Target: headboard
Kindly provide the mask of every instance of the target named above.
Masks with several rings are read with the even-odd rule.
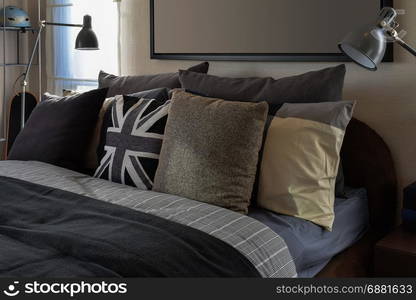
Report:
[[[399,205],[397,179],[394,165],[390,150],[381,137],[372,129],[364,123],[354,118],[350,123],[347,129],[341,154],[346,182],[346,185],[353,187],[363,187],[367,189],[369,205],[370,221],[371,230],[375,234],[377,238],[381,237],[395,226],[397,209]]]

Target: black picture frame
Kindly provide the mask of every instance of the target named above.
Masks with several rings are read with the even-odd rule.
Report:
[[[188,60],[211,61],[243,61],[266,62],[351,62],[352,60],[342,53],[281,53],[260,54],[252,53],[246,54],[224,53],[219,54],[207,53],[155,53],[155,33],[154,0],[150,0],[150,59],[167,60]],[[389,43],[387,46],[386,53],[383,62],[394,62],[394,51],[393,44]],[[380,0],[380,8],[387,7],[393,7],[394,0]]]

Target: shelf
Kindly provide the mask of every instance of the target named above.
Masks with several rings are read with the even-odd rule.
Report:
[[[0,161],[4,158],[7,150],[5,149],[8,141],[5,128],[3,134],[1,123],[5,125],[7,118],[7,112],[9,109],[7,100],[14,92],[14,88],[9,79],[13,79],[9,73],[13,73],[13,78],[16,74],[23,73],[27,66],[29,57],[24,54],[23,49],[29,48],[26,50],[30,52],[35,41],[30,37],[34,36],[36,38],[37,33],[41,30],[40,26],[41,22],[40,18],[42,10],[41,0],[30,0],[26,1],[22,0],[20,2],[27,4],[34,2],[30,13],[37,14],[37,18],[32,20],[32,26],[27,28],[11,27],[7,24],[0,20],[0,48],[6,48],[10,50],[10,54],[7,52],[0,54],[0,75],[5,74],[0,82],[0,111],[1,109],[0,118]],[[42,72],[42,64],[39,65],[37,62],[42,62],[42,48],[40,44],[37,50],[36,60],[34,56],[33,65],[36,70],[32,70],[32,75]],[[42,86],[42,77],[40,76],[37,81],[38,91],[41,94]],[[0,0],[0,4],[5,7],[9,0]],[[7,43],[15,43],[16,47],[7,48]],[[29,38],[28,42],[25,38]]]
[[[28,64],[16,63],[12,63],[8,64],[0,64],[0,67],[27,67]],[[32,64],[32,67],[37,66],[39,65],[37,64]]]
[[[0,31],[4,31],[2,30],[9,31],[21,31],[19,32],[24,33],[28,31],[32,32],[36,31],[35,32],[39,30],[36,28],[31,27],[27,28],[11,27],[6,27],[0,26]]]
[[[0,67],[8,67],[19,66],[23,67],[28,65],[26,64],[0,64]]]

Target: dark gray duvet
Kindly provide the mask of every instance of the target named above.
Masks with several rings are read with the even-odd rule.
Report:
[[[9,190],[8,195],[0,192],[0,198],[5,199],[4,208],[0,208],[0,226],[4,226],[4,241],[10,242],[4,255],[0,252],[0,267],[4,274],[10,274],[9,270],[20,268],[9,264],[10,258],[5,255],[12,255],[15,249],[26,247],[45,250],[47,255],[54,253],[62,257],[77,260],[80,256],[85,265],[104,266],[107,272],[113,272],[122,276],[151,276],[156,273],[172,276],[187,276],[199,269],[196,276],[249,276],[253,273],[236,275],[234,267],[227,268],[228,262],[220,262],[228,257],[226,248],[211,245],[207,235],[237,251],[232,255],[244,263],[242,256],[254,267],[258,275],[265,278],[288,277],[297,277],[296,268],[287,246],[283,239],[267,226],[250,217],[219,207],[177,196],[147,191],[94,178],[62,168],[38,162],[0,161],[0,175],[9,179],[0,184],[0,191]],[[188,233],[172,232],[166,227],[188,228],[196,230],[195,238],[202,237],[207,243],[192,242]],[[24,189],[25,185],[30,187],[26,190],[29,196],[28,205],[14,203],[14,192]],[[44,205],[51,200],[48,196],[69,192],[75,200],[72,205],[61,203],[67,196],[57,197],[56,205]],[[157,219],[160,226],[154,228],[156,233],[141,237],[141,229],[146,229],[146,224]],[[26,237],[24,228],[32,226],[36,229],[41,228],[51,232],[50,239],[37,239],[38,232],[28,229]],[[142,261],[149,268],[155,267],[150,273],[133,267],[136,258],[146,256],[150,258]],[[107,242],[114,241],[100,252],[92,239],[95,235]],[[164,257],[164,261],[176,266],[167,272],[164,265],[158,263],[156,256],[149,257],[149,253],[155,253]],[[68,229],[71,234],[61,241],[60,236],[55,234],[54,230]],[[90,199],[84,200],[97,206],[83,212],[83,207],[76,207],[84,201],[79,199]],[[117,268],[118,262],[125,264],[129,259],[123,260],[124,255],[130,256],[132,264],[123,269]],[[13,260],[24,268],[28,263],[23,254]],[[118,216],[121,211],[128,211],[132,218],[141,215],[142,221]],[[89,254],[89,242],[84,241],[81,248],[77,238],[91,239],[93,248]],[[17,178],[24,183],[13,187],[7,187],[9,181]],[[171,246],[164,243],[165,237],[179,236]],[[174,249],[186,245],[185,251],[179,251],[183,257],[176,258],[178,253]],[[11,236],[13,232],[7,231],[13,226],[17,228],[15,239]],[[119,228],[129,230],[118,234],[110,231]],[[46,188],[37,195],[35,191],[38,185]],[[79,276],[78,264],[74,262],[76,268],[72,276]],[[41,264],[47,270],[51,269],[47,264]],[[228,275],[223,266],[232,271]],[[31,204],[31,195],[37,204]],[[36,199],[42,196],[46,201]],[[95,270],[90,276],[97,276]],[[216,254],[208,254],[212,249]],[[188,267],[195,268],[191,273]],[[69,264],[62,263],[62,268]],[[108,262],[110,266],[101,265]]]
[[[205,233],[192,228],[148,214],[65,191],[10,178],[0,176],[0,277],[93,277],[97,278],[120,277],[261,277],[256,269],[244,256],[228,244]]]

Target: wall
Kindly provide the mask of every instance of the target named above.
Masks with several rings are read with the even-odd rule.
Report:
[[[381,66],[378,72],[373,73],[360,68],[352,63],[347,63],[347,73],[344,98],[356,100],[358,104],[354,115],[368,124],[382,136],[391,149],[396,165],[400,186],[403,187],[416,180],[416,81],[416,59],[396,45],[395,52],[395,63],[386,63]],[[122,56],[121,68],[122,74],[147,74],[173,71],[190,66],[195,62],[183,61],[150,60],[149,55],[149,22],[149,0],[123,0],[121,10],[121,46]],[[305,63],[211,62],[210,74],[239,77],[248,76],[268,76],[279,77],[297,74],[334,65],[333,63]],[[395,0],[395,8],[406,9],[406,15],[399,17],[402,28],[409,31],[405,39],[416,44],[416,0]]]

